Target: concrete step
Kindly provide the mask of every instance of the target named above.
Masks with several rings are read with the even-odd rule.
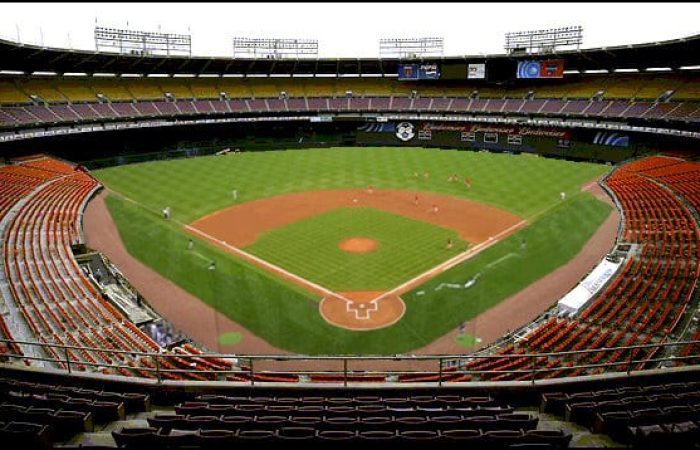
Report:
[[[74,437],[69,441],[54,445],[54,449],[69,445],[94,445],[107,446],[116,448],[116,444],[111,433],[112,431],[126,427],[140,428],[149,426],[147,419],[158,414],[175,414],[174,407],[166,408],[157,406],[153,406],[151,411],[128,414],[124,420],[111,422],[104,424],[96,425],[93,432],[82,433]]]

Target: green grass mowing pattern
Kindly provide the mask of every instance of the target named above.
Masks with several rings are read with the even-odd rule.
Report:
[[[549,159],[526,154],[516,155],[416,148],[338,148],[259,152],[245,152],[239,155],[211,156],[177,160],[149,162],[98,170],[92,173],[110,188],[156,211],[171,205],[173,218],[187,224],[207,214],[232,205],[232,190],[237,189],[239,202],[285,193],[332,189],[363,188],[370,184],[379,189],[385,188],[435,192],[479,201],[502,208],[527,219],[557,202],[561,191],[571,195],[579,191],[581,184],[605,173],[605,165]],[[447,178],[456,173],[461,181],[466,177],[472,178],[472,188],[467,190],[462,182],[450,183]],[[421,175],[427,171],[430,175],[427,179]]]
[[[204,259],[185,250],[188,238],[180,228],[139,206],[113,196],[107,197],[107,204],[129,252],[147,265],[277,347],[303,354],[390,354],[403,353],[424,346],[545,275],[574,257],[609,214],[611,208],[587,193],[573,196],[537,218],[531,225],[481,253],[475,258],[455,267],[404,296],[407,303],[406,315],[396,324],[381,330],[358,332],[343,330],[326,323],[319,314],[316,298],[273,276],[228,256],[213,246],[198,241],[195,250],[203,255]],[[435,289],[441,283],[463,283],[483,271],[476,284],[467,290]],[[207,258],[217,259],[217,270],[213,272],[206,270]],[[469,327],[470,333],[478,336],[478,324],[471,320]],[[527,241],[527,248],[521,252],[520,245],[523,236]],[[503,258],[513,252],[521,256]],[[418,290],[424,290],[424,295],[416,296]]]
[[[244,248],[248,252],[302,277],[334,291],[375,291],[393,288],[466,250],[467,244],[452,230],[367,207],[341,208],[287,225],[262,234],[255,243]],[[379,245],[376,250],[364,254],[350,253],[337,248],[340,242],[351,237],[363,237],[375,240]],[[453,249],[446,249],[447,238],[453,239]]]
[[[452,268],[402,296],[407,305],[407,310],[418,315],[414,320],[422,322],[422,328],[438,321],[446,321],[454,328],[464,321],[489,308],[567,262],[577,253],[610,213],[611,207],[587,193],[580,193],[541,216],[531,225],[492,247],[487,249],[468,261]],[[446,288],[445,284],[464,284],[474,279],[475,283],[467,289]],[[428,306],[440,303],[439,311]],[[470,323],[477,330],[473,333],[478,334],[478,324]]]

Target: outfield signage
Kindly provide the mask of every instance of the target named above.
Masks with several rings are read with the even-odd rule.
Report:
[[[539,60],[519,61],[517,68],[517,78],[522,79],[555,78],[563,78],[563,74],[565,61],[562,59],[557,59],[555,60]]]
[[[468,64],[467,79],[485,79],[486,69],[485,64]]]
[[[449,123],[423,122],[417,128],[413,123],[406,121],[402,122],[374,123],[369,122],[359,126],[357,130],[372,133],[393,133],[400,141],[407,142],[417,136],[422,140],[432,140],[432,131],[459,132],[463,141],[474,141],[476,133],[501,134],[509,136],[509,140],[516,145],[518,140],[522,144],[522,136],[549,137],[567,141],[571,139],[571,131],[552,128],[545,128],[519,126]]]
[[[593,144],[602,145],[617,147],[629,147],[629,136],[618,133],[612,132],[601,132],[596,133],[593,140]]]
[[[440,79],[440,71],[437,64],[400,64],[398,67],[398,80],[423,80]]]
[[[425,122],[421,126],[421,130],[440,131],[456,131],[464,134],[475,133],[497,133],[509,135],[544,137],[552,137],[560,139],[570,139],[571,135],[569,131],[552,128],[540,128],[513,126],[483,125],[479,124],[458,124]]]
[[[396,130],[396,137],[402,141],[406,142],[411,140],[415,136],[414,125],[409,122],[402,122],[397,125]]]

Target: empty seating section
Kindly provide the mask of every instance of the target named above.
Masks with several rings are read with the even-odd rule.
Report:
[[[30,99],[27,94],[20,89],[18,87],[12,79],[0,79],[0,104],[14,104],[29,103]]]
[[[131,79],[105,79],[99,78],[91,80],[88,84],[96,94],[99,94],[104,96],[111,101],[130,101],[134,100],[133,96],[128,89]]]
[[[654,178],[662,177],[664,182],[667,186],[685,199],[697,212],[700,211],[700,163],[670,158],[664,158],[660,157],[652,159],[658,164],[653,168],[643,171],[644,175]]]
[[[631,445],[635,448],[689,448],[700,439],[700,384],[696,380],[682,383],[650,384],[592,391],[550,392],[541,395],[540,412],[562,416],[567,420],[589,428],[593,433],[603,433],[624,444]]]
[[[165,96],[165,93],[169,93],[177,99],[191,99],[197,97],[190,88],[190,83],[188,83],[187,79],[179,78],[158,78],[157,83],[162,93],[161,98]]]
[[[0,378],[0,422],[12,422],[30,424],[48,428],[47,436],[43,436],[45,447],[31,441],[31,448],[52,448],[51,441],[66,441],[81,433],[95,431],[95,426],[118,420],[123,420],[127,414],[151,411],[151,400],[148,394],[132,392],[117,392],[77,387],[70,385],[24,382],[9,378]],[[7,448],[20,448],[14,443]],[[0,436],[9,437],[0,432]],[[25,439],[20,442],[29,443]]]
[[[192,445],[196,448],[208,448],[215,445],[252,445],[265,442],[281,442],[305,439],[308,444],[337,444],[367,443],[373,441],[415,442],[431,440],[447,445],[466,445],[472,448],[506,448],[513,444],[550,444],[546,448],[567,448],[572,438],[571,434],[558,429],[538,429],[539,419],[536,415],[515,411],[514,407],[499,402],[490,397],[475,397],[456,395],[425,395],[407,396],[402,391],[391,397],[348,393],[331,396],[316,395],[312,396],[291,392],[285,396],[254,395],[248,396],[232,396],[212,394],[200,394],[193,400],[175,405],[175,414],[155,414],[147,418],[149,428],[123,427],[112,431],[115,443],[131,448],[139,445],[151,445],[159,448],[169,445]]]
[[[663,75],[583,76],[561,80],[544,80],[533,84],[531,80],[509,86],[432,84],[410,82],[381,78],[245,77],[145,78],[70,77],[58,78],[0,78],[0,127],[14,127],[37,123],[53,123],[110,119],[167,116],[182,114],[201,114],[243,112],[337,111],[342,110],[359,111],[410,110],[442,112],[451,111],[487,113],[577,115],[617,118],[642,118],[700,121],[700,82],[692,76],[669,74]],[[197,107],[198,102],[220,99],[222,93],[245,104],[245,108],[229,106],[209,109]],[[252,99],[277,99],[283,91],[289,100],[268,106],[267,102],[257,102]],[[677,89],[671,102],[656,102],[660,94]],[[175,103],[168,102],[166,109],[153,106],[153,102],[165,102],[166,92],[173,95]],[[352,91],[353,101],[338,107],[348,91]],[[590,98],[601,90],[604,94],[604,100],[594,101]],[[476,90],[480,99],[472,100],[467,98]],[[410,100],[413,91],[418,92],[418,98]],[[524,100],[531,91],[535,98]],[[101,105],[101,100],[112,104]],[[33,103],[32,95],[38,96]]]
[[[465,369],[494,371],[479,376],[488,380],[544,378],[580,375],[588,372],[581,368],[567,369],[575,365],[620,363],[633,359],[638,362],[628,368],[639,370],[647,367],[643,361],[651,359],[658,351],[649,349],[603,351],[569,356],[540,358],[519,356],[528,353],[546,353],[651,344],[673,340],[678,331],[678,324],[688,313],[692,314],[696,306],[691,303],[700,271],[700,232],[691,210],[700,207],[700,164],[667,157],[651,157],[624,165],[605,181],[616,195],[623,209],[625,226],[618,241],[637,245],[620,272],[605,289],[574,318],[550,318],[514,344],[499,351],[500,359],[474,358],[465,364]],[[606,368],[602,367],[587,369],[593,374],[609,370],[618,371],[628,369],[627,365]],[[685,348],[685,354],[700,354],[700,349]],[[547,370],[532,374],[532,368]]]
[[[73,370],[97,371],[128,376],[136,374],[151,378],[156,376],[143,368],[157,368],[153,361],[135,354],[105,353],[100,348],[130,352],[160,352],[161,348],[149,337],[120,313],[91,283],[82,272],[72,254],[71,246],[82,242],[79,217],[88,199],[99,187],[99,183],[88,174],[70,165],[54,159],[41,158],[0,168],[0,200],[0,218],[5,216],[17,205],[3,232],[3,247],[4,277],[16,305],[33,336],[40,342],[48,344],[95,348],[96,350],[42,347],[47,357],[54,360],[59,367],[66,368],[69,360]],[[158,359],[162,376],[171,379],[216,379],[216,374],[208,373],[206,377],[188,371],[193,370],[209,371],[232,369],[232,363],[219,359],[205,360],[201,358],[183,359],[182,355],[197,355],[196,348],[189,346],[184,348],[178,348]],[[11,337],[11,325],[2,322],[2,334]],[[4,351],[21,355],[21,349],[15,346]],[[167,372],[177,368],[186,370],[181,374]],[[105,365],[125,366],[107,369]]]
[[[64,98],[68,99],[71,102],[94,102],[98,100],[95,92],[89,84],[83,82],[79,79],[73,80],[64,80],[60,83],[56,85],[56,90],[62,94]]]
[[[97,119],[114,119],[196,114],[219,114],[237,112],[267,113],[304,112],[365,111],[402,111],[465,112],[496,114],[533,114],[598,116],[620,118],[662,118],[700,122],[700,103],[670,103],[630,102],[626,100],[598,101],[543,99],[526,100],[520,99],[482,99],[427,97],[412,99],[406,96],[386,97],[354,97],[350,99],[337,97],[316,97],[280,99],[259,97],[255,99],[233,97],[229,102],[220,102],[221,107],[211,105],[220,100],[190,100],[180,99],[173,102],[164,100],[146,101],[113,101],[109,103],[86,103],[8,106],[0,106],[0,127],[13,127],[37,124],[56,124],[64,122],[87,122]]]
[[[59,102],[67,100],[56,87],[56,83],[49,79],[32,78],[25,81],[19,85],[20,89],[29,96],[32,95],[36,95],[47,102]]]

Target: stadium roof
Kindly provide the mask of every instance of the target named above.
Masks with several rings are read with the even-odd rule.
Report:
[[[518,55],[508,54],[444,57],[413,60],[367,58],[311,59],[240,59],[217,57],[151,56],[123,55],[92,51],[51,48],[0,40],[0,70],[23,72],[29,74],[36,72],[66,73],[163,74],[205,74],[220,75],[224,74],[255,75],[317,75],[398,74],[398,64],[405,62],[434,62],[458,64],[489,61],[497,66],[510,67],[518,60],[537,58],[565,58],[567,70],[612,70],[620,68],[641,70],[658,67],[676,69],[680,67],[700,65],[700,34],[684,38],[644,44],[562,51],[543,55]]]

